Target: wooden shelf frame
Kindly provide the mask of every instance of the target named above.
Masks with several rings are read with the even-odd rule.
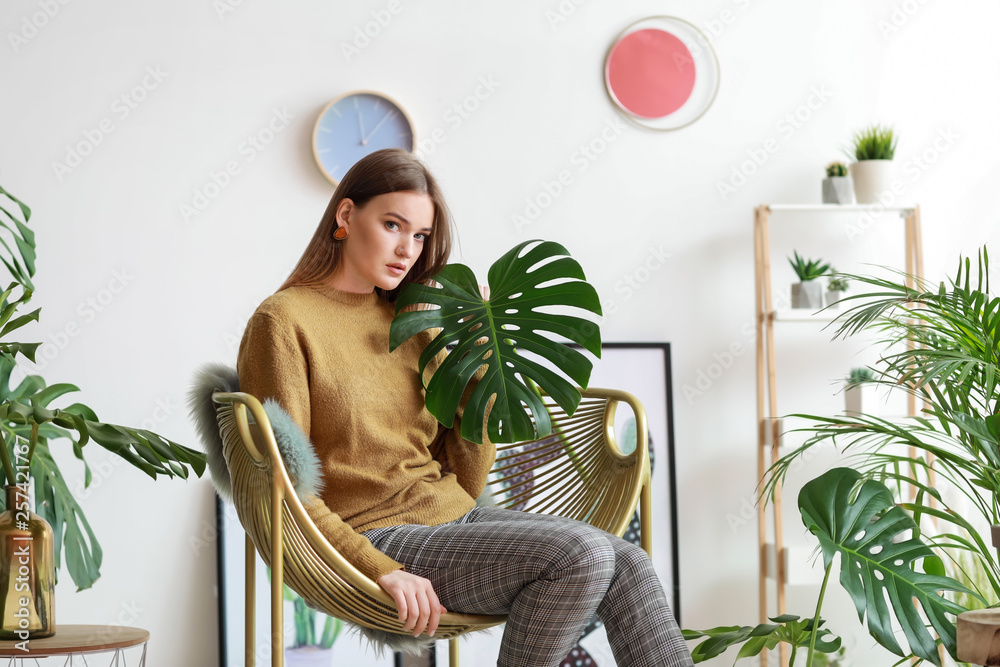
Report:
[[[807,313],[800,317],[781,310],[777,319],[772,297],[769,228],[771,212],[809,213],[818,214],[849,212],[896,213],[904,221],[905,270],[908,275],[923,278],[924,272],[919,205],[886,207],[879,204],[851,205],[761,204],[754,209],[756,343],[757,481],[761,482],[767,469],[780,458],[781,434],[781,421],[777,405],[777,396],[774,327],[775,321],[825,321],[825,317]],[[774,580],[778,616],[786,612],[786,588],[788,584],[788,574],[784,558],[775,558],[774,554],[787,554],[783,532],[781,483],[775,485],[771,516],[773,540],[768,539],[768,518],[763,502],[757,502],[759,577],[759,622],[768,622],[769,580]],[[788,666],[788,646],[782,642],[779,649],[779,665]],[[908,415],[916,414],[915,398],[911,393],[907,399]],[[761,653],[761,667],[767,667],[768,657],[766,650]],[[914,279],[907,277],[907,286],[913,287]],[[769,577],[769,561],[772,571]]]

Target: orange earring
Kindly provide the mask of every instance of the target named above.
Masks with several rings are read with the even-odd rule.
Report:
[[[347,238],[348,234],[347,228],[339,225],[333,235],[333,238],[336,240],[341,241]]]

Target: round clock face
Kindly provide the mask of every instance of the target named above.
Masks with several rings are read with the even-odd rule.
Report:
[[[317,120],[313,135],[313,150],[315,159],[321,171],[334,185],[338,184],[350,167],[363,157],[377,150],[388,148],[399,148],[409,151],[414,149],[415,143],[412,125],[408,116],[397,103],[378,93],[360,91],[348,94],[328,104]]]

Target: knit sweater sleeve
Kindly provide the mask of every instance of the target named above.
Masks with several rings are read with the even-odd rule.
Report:
[[[254,396],[262,402],[273,397],[302,429],[306,437],[310,437],[309,355],[296,336],[294,324],[267,312],[258,310],[249,321],[240,346],[237,366],[241,390]],[[313,496],[303,503],[307,513],[330,544],[365,575],[375,580],[386,573],[403,568],[401,564],[378,551],[372,544],[328,508],[322,500]]]

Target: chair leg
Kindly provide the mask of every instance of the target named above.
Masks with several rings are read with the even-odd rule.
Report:
[[[272,480],[271,509],[271,633],[272,655],[271,667],[284,667],[283,652],[283,564],[282,537],[282,498],[281,487]]]
[[[254,546],[249,534],[245,534],[245,667],[255,667],[255,558],[256,554]]]
[[[450,667],[459,667],[459,641],[457,637],[449,640],[449,663]]]
[[[640,502],[640,546],[652,557],[651,510],[651,485],[648,478],[641,489]]]

